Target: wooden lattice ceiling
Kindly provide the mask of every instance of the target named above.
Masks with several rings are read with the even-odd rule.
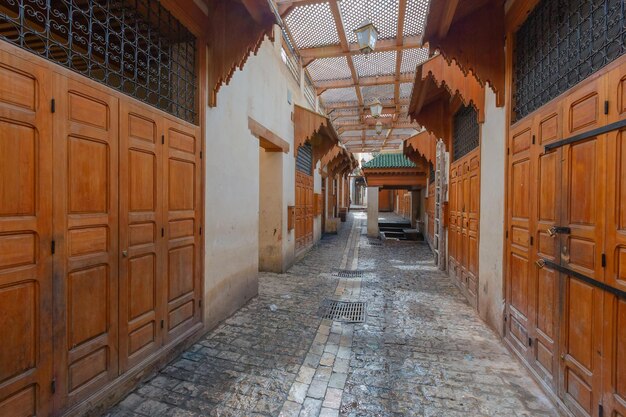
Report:
[[[353,152],[398,148],[403,141],[416,133],[421,127],[408,119],[408,105],[417,66],[428,59],[428,49],[422,46],[422,39],[429,0],[275,0],[291,41],[298,51],[305,69],[313,83],[324,107],[346,147]],[[370,20],[380,33],[375,52],[365,55],[359,51],[353,31],[365,20]],[[376,120],[370,116],[369,105],[377,97],[384,106],[382,118]],[[374,131],[377,120],[383,123],[383,132],[379,135]]]

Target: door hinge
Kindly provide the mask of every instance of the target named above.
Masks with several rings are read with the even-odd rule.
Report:
[[[530,238],[530,245],[533,246],[534,242],[534,238],[532,235]]]
[[[199,234],[202,235],[202,227],[199,227]]]
[[[56,107],[55,103],[55,99],[53,97],[51,100],[51,113],[55,113]]]
[[[511,148],[507,147],[507,155],[510,154],[510,149]]]
[[[528,346],[531,347],[532,347],[532,339],[530,336],[528,339]]]
[[[164,237],[164,228],[162,228],[161,231],[161,237]]]
[[[51,393],[54,394],[55,394],[56,390],[56,380],[54,379],[52,379],[51,384]]]
[[[55,240],[52,240],[51,243],[51,254],[54,255],[55,253],[56,245]]]
[[[162,134],[162,144],[164,144],[164,134]]]
[[[160,323],[160,328],[163,329],[164,327],[164,320],[161,320]]]
[[[505,233],[505,238],[508,239],[509,231],[508,233],[508,229]]]
[[[603,268],[606,267],[606,255],[604,252],[601,257],[601,265]]]
[[[601,404],[599,404],[598,409],[598,413],[599,417],[603,417],[604,416],[604,412],[603,405]]]
[[[203,153],[204,152],[200,151],[200,159],[203,159]]]
[[[199,308],[202,308],[202,300],[199,300],[198,302]]]
[[[535,144],[536,136],[534,135],[532,135],[532,144]]]
[[[609,114],[609,102],[607,99],[604,103],[604,114],[607,115]]]

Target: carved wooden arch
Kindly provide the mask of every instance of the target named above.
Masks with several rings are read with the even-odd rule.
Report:
[[[424,32],[424,42],[429,44],[431,52],[438,51],[450,64],[453,59],[467,76],[471,72],[483,86],[488,83],[496,95],[496,105],[500,107],[504,106],[505,79],[505,21],[504,6],[502,0],[474,0],[470,1],[450,0],[431,0],[426,26]]]
[[[440,54],[422,64],[422,73],[423,77],[430,77],[438,88],[445,88],[451,97],[457,95],[466,106],[471,105],[477,110],[479,123],[483,123],[485,119],[484,109],[485,105],[485,92],[484,88],[475,77],[470,76],[464,73],[454,60],[450,62],[446,61]]]
[[[331,123],[328,118],[320,114],[295,104],[294,109],[294,157],[296,157],[300,147],[308,142],[312,145],[313,151],[314,165],[324,157],[335,146],[339,144],[339,138]]]
[[[426,131],[422,131],[403,142],[403,152],[410,160],[417,164],[421,163],[424,160],[434,165],[436,164],[436,149],[437,137],[430,132]]]
[[[208,61],[209,105],[215,106],[217,102],[217,94],[221,86],[228,83],[237,69],[242,69],[250,54],[256,54],[266,36],[273,40],[273,27],[276,22],[276,18],[267,0],[245,0],[241,1],[223,0],[211,0],[209,7],[209,29],[207,35],[207,40],[209,51]]]

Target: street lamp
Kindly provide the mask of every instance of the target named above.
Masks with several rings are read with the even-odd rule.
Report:
[[[374,51],[379,33],[375,26],[370,21],[366,20],[356,29],[354,31],[356,36],[360,51],[365,54],[370,53]]]
[[[372,117],[376,118],[380,118],[381,114],[383,107],[379,99],[377,97],[371,105],[370,104],[370,109]]]
[[[379,136],[382,132],[383,128],[382,122],[378,121],[376,124],[375,129],[376,132]]]

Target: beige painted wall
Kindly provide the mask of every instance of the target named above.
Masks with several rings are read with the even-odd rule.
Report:
[[[243,70],[237,71],[228,85],[222,87],[217,96],[217,108],[206,108],[205,264],[205,289],[204,315],[206,327],[210,328],[226,318],[258,293],[259,255],[268,254],[267,263],[262,261],[262,266],[285,270],[293,263],[295,246],[294,231],[287,232],[287,206],[295,204],[295,164],[293,145],[294,126],[292,120],[293,104],[310,107],[297,83],[281,59],[280,42],[273,43],[266,39],[257,54],[248,58]],[[258,141],[247,128],[249,115],[291,145],[289,154],[279,153],[265,159]],[[264,166],[264,173],[273,172],[272,179],[265,182],[260,181],[260,168]],[[316,240],[320,235],[320,220],[316,219],[314,226]],[[320,183],[319,173],[315,170],[315,188],[319,193]],[[268,222],[259,223],[260,214],[269,215]],[[269,214],[269,208],[278,206],[282,208]],[[260,189],[263,190],[264,200],[260,205]],[[265,198],[268,188],[273,194]],[[275,38],[280,40],[280,31]]]
[[[505,113],[504,108],[496,108],[495,103],[495,94],[488,87],[486,91],[485,114],[485,120],[481,130],[481,176],[479,261],[479,315],[502,336],[503,328],[504,297],[503,288],[503,252],[504,220],[505,142]]]

